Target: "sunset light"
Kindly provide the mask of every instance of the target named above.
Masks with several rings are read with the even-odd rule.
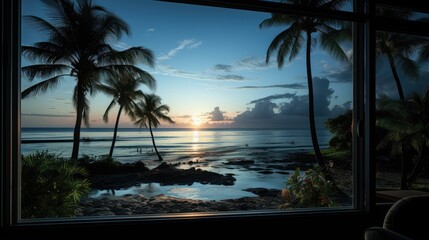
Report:
[[[192,126],[196,127],[200,127],[202,123],[202,121],[201,117],[193,116],[192,119]]]

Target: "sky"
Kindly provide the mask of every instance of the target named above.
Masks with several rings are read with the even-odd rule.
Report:
[[[296,59],[290,62],[286,61],[282,69],[278,68],[274,57],[267,65],[265,61],[267,49],[273,38],[286,27],[277,27],[260,29],[259,24],[271,14],[266,13],[169,3],[150,0],[126,0],[127,4],[119,0],[97,0],[96,3],[111,11],[128,23],[132,33],[132,37],[124,37],[111,45],[116,49],[121,50],[135,46],[142,46],[153,51],[156,62],[154,69],[144,65],[137,65],[151,74],[157,82],[156,94],[162,98],[162,102],[170,107],[169,116],[177,123],[173,126],[163,122],[162,127],[215,128],[308,128],[308,94],[305,61],[305,47],[301,50]],[[350,67],[335,60],[314,42],[311,56],[317,125],[321,127],[327,118],[339,115],[351,107],[352,95],[352,76]],[[69,78],[63,80],[58,87],[41,95],[22,100],[21,105],[22,127],[74,127],[75,111],[72,104],[72,92],[75,81]],[[90,127],[113,127],[118,108],[112,109],[109,116],[110,122],[105,124],[101,117],[112,99],[102,93],[98,93],[90,98]],[[48,38],[45,34],[35,30],[27,21],[22,22],[22,45],[30,45]],[[35,15],[47,19],[47,8],[38,0],[22,0],[22,15]],[[123,114],[120,123],[120,127],[133,127],[133,122]],[[21,84],[22,91],[41,79],[29,81],[23,77]],[[351,55],[351,44],[345,44],[344,51]],[[390,81],[386,81],[382,88],[389,91]],[[22,59],[22,66],[36,63]],[[143,92],[152,93],[149,89],[142,85]]]

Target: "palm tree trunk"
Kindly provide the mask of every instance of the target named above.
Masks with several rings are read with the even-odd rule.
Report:
[[[123,105],[121,105],[119,109],[115,125],[114,133],[111,147],[109,153],[108,157],[111,158],[112,158],[113,152],[115,145],[117,134],[118,125],[120,117],[123,107]]]
[[[388,54],[388,58],[389,62],[392,72],[393,75],[396,83],[400,100],[404,100],[404,95],[402,85],[398,74],[397,71],[394,61],[393,56],[390,54]]]
[[[426,147],[427,146],[423,145],[420,154],[419,158],[418,158],[416,163],[415,163],[412,171],[409,176],[407,180],[408,185],[410,186],[417,178],[419,174],[420,174],[423,167],[423,164],[427,158]]]
[[[78,158],[79,149],[80,139],[80,132],[82,120],[83,112],[83,103],[80,99],[80,96],[78,96],[78,101],[76,109],[76,120],[74,129],[73,142],[73,147],[72,151],[71,160],[77,160]]]
[[[152,140],[153,145],[159,160],[159,161],[163,161],[163,159],[159,152],[158,152],[155,142],[151,126],[151,124],[149,121],[149,128]]]
[[[321,168],[324,168],[322,156],[318,142],[316,129],[315,122],[314,106],[313,85],[312,81],[311,62],[310,54],[311,52],[311,32],[307,31],[307,38],[306,59],[307,75],[308,85],[308,89],[309,109],[309,113],[310,129],[313,148],[314,150],[317,163]]]
[[[405,151],[404,147],[404,143],[405,142],[401,141],[401,163],[402,167],[401,171],[400,188],[402,190],[407,190],[408,188],[407,174],[408,170],[407,167],[407,163],[405,159],[404,152]]]

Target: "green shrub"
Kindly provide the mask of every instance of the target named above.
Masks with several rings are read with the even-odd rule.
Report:
[[[331,198],[334,192],[333,183],[326,180],[322,171],[320,167],[313,167],[305,172],[305,174],[301,176],[301,172],[298,167],[290,177],[287,183],[289,187],[282,190],[282,194],[281,194],[283,202],[280,206],[280,208],[294,208],[317,207],[329,207],[333,205]]]
[[[83,168],[78,166],[67,160],[58,157],[45,151],[46,152],[38,152],[22,157],[21,193],[22,199],[21,206],[22,218],[70,217],[75,215],[77,210],[78,204],[80,199],[88,194],[90,190],[90,183],[83,177],[87,176],[87,171]]]

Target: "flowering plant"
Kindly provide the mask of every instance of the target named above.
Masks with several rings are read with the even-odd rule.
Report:
[[[302,174],[298,167],[290,177],[287,183],[287,187],[283,189],[281,195],[283,203],[280,206],[280,208],[310,207],[329,207],[333,205],[333,203],[330,197],[333,195],[333,182],[326,180],[320,167],[313,167]]]

